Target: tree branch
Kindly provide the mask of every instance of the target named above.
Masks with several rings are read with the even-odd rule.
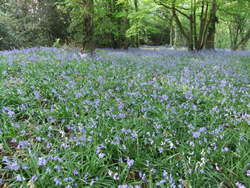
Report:
[[[153,1],[156,3],[156,4],[164,6],[166,8],[171,9],[173,8],[161,2],[158,2],[157,4],[156,0]],[[174,8],[175,10],[190,20],[190,17],[176,8],[175,6]]]

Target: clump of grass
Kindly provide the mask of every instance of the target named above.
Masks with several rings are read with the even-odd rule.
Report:
[[[206,52],[191,54],[185,51],[144,51],[132,50],[126,53],[119,51],[101,51],[94,57],[82,57],[77,54],[54,48],[32,48],[28,49],[0,52],[0,59],[0,161],[0,185],[11,187],[31,186],[42,187],[148,187],[190,187],[216,187],[220,186],[229,187],[244,185],[249,185],[250,167],[249,132],[250,118],[249,83],[249,54],[218,52]]]

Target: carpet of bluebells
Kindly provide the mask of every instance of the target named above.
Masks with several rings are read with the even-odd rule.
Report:
[[[250,52],[239,52],[207,51],[196,53],[180,50],[141,50],[131,49],[127,52],[107,50],[99,50],[94,57],[82,56],[78,53],[55,48],[33,48],[0,52],[0,187],[85,187],[117,187],[121,188],[172,187],[249,187],[250,181]]]

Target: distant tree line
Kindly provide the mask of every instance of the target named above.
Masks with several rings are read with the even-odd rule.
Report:
[[[58,40],[60,44],[75,45],[80,45],[83,50],[92,53],[96,48],[108,47],[120,49],[120,48],[137,47],[141,45],[152,45],[187,46],[190,51],[195,50],[222,48],[230,48],[233,50],[246,49],[250,37],[249,2],[244,0],[232,0],[230,1],[220,0],[139,0],[45,0],[0,0],[0,50],[5,50],[13,48],[17,48],[37,46],[51,46]]]

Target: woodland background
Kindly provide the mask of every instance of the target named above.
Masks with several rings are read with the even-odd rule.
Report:
[[[189,51],[196,50],[222,48],[222,49],[241,50],[245,50],[249,49],[250,28],[249,13],[249,1],[243,0],[231,0],[229,1],[221,0],[132,0],[43,0],[0,0],[0,50],[6,50],[14,48],[24,48],[36,46],[56,46],[60,45],[77,46],[92,53],[97,48],[103,48],[128,49],[128,47],[138,47],[142,45],[164,45],[168,47],[175,46],[187,46]]]

